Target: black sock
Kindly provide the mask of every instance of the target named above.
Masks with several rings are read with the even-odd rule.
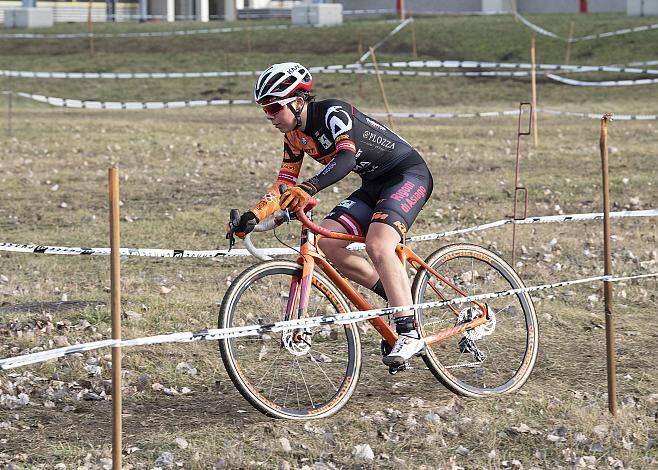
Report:
[[[415,330],[416,326],[415,315],[407,315],[409,316],[399,317],[395,318],[396,333],[400,334],[407,333]]]
[[[369,289],[378,295],[385,300],[388,300],[386,295],[385,290],[381,281],[381,279],[378,279],[374,286]]]

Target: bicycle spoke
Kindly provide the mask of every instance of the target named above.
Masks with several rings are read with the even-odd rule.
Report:
[[[463,394],[476,396],[487,393],[499,393],[516,388],[524,382],[532,367],[521,368],[527,360],[532,365],[536,356],[536,348],[529,349],[528,343],[536,343],[536,329],[530,325],[537,321],[529,295],[517,295],[500,300],[490,299],[486,304],[492,317],[488,322],[429,346],[424,360],[436,376],[453,390]],[[463,292],[449,291],[427,271],[422,271],[414,285],[414,302],[432,302],[436,297],[452,299],[464,295],[476,295],[488,292],[497,292],[522,286],[513,270],[495,255],[475,245],[460,244],[442,249],[428,259],[430,266],[451,281]],[[450,317],[454,318],[454,311],[444,307],[422,311],[421,320],[425,336],[437,333],[448,327],[473,320],[477,303],[459,305],[456,310],[458,321],[449,322]],[[519,379],[515,379],[518,374],[524,375]]]
[[[317,360],[310,354],[311,360],[325,377],[327,380],[331,385],[334,391],[338,389],[337,388],[333,383],[332,381],[325,372],[319,364]]]
[[[291,338],[291,332],[281,332],[279,337],[274,336],[219,342],[222,356],[232,380],[244,397],[260,410],[272,416],[298,418],[328,416],[340,409],[353,392],[360,368],[360,349],[357,330],[339,325],[301,330],[301,341]],[[231,303],[222,302],[223,322],[220,327],[261,323],[273,323],[285,319],[289,288],[294,272],[298,282],[301,271],[296,263],[285,261],[275,261],[250,268],[237,279],[226,294]],[[310,305],[304,316],[310,317],[347,311],[349,305],[320,274],[311,284]],[[249,278],[248,273],[258,273]],[[221,344],[231,344],[227,349]],[[312,412],[321,408],[322,412]]]

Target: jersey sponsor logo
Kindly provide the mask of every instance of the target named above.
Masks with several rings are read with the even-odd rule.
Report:
[[[352,207],[355,203],[356,202],[348,199],[346,199],[338,203],[336,207],[342,207],[346,209],[348,209]]]
[[[326,175],[331,171],[333,170],[337,163],[336,163],[335,159],[331,159],[333,160],[322,170],[320,174],[322,175]]]
[[[393,221],[394,225],[398,228],[399,232],[404,236],[406,235],[407,231],[406,225],[403,222],[399,221]]]
[[[334,141],[338,135],[346,133],[352,129],[352,121],[348,113],[340,106],[331,106],[327,111],[325,117],[325,124],[332,134]]]
[[[332,143],[323,133],[318,139],[322,145],[325,149],[329,149],[331,147]]]
[[[317,189],[319,182],[319,178],[317,175],[312,177],[306,182],[308,183],[314,187],[317,191]]]
[[[375,213],[374,213],[371,219],[372,220],[384,220],[389,217],[389,214],[388,214],[381,212],[377,212]]]
[[[395,143],[388,139],[378,134],[367,130],[363,132],[363,138],[384,148],[391,150],[395,149]]]
[[[306,138],[302,137],[301,139],[301,143],[304,145],[307,145],[308,144],[308,140]]]
[[[360,175],[364,174],[371,173],[378,169],[379,165],[372,165],[372,162],[368,161],[362,161],[356,164],[353,170],[354,171]],[[357,152],[357,158],[359,154]]]
[[[388,130],[386,127],[371,119],[367,117],[366,116],[366,120],[369,125],[375,128],[381,130],[379,131],[384,131]]]
[[[394,193],[390,196],[397,201],[402,202],[401,207],[404,212],[408,213],[417,203],[423,199],[426,193],[426,188],[423,186],[419,186],[412,194],[412,192],[416,186],[412,182],[407,181]]]

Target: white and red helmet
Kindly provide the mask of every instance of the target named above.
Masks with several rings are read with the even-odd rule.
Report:
[[[267,101],[282,99],[293,95],[296,91],[300,90],[310,92],[312,88],[312,77],[309,71],[305,67],[298,63],[292,62],[287,62],[272,65],[260,74],[255,86],[254,93],[255,101],[261,104]]]

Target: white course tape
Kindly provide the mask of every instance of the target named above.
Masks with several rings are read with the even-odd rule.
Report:
[[[262,71],[232,71],[198,72],[73,72],[31,71],[6,70],[0,70],[0,77],[48,79],[173,79],[259,76]],[[348,74],[406,76],[433,77],[526,77],[531,72],[523,71],[508,72],[504,71],[480,71],[458,72],[419,71],[409,70],[380,70],[351,68],[309,67],[312,74]]]
[[[239,257],[250,256],[250,253],[245,249],[219,250],[194,250],[160,249],[120,248],[120,256],[125,257],[131,256],[138,257],[181,258],[204,258],[227,257]],[[109,256],[111,253],[110,248],[66,247],[52,246],[44,246],[28,244],[0,243],[0,251],[4,251],[24,253],[65,255],[80,255]],[[269,248],[258,251],[263,251],[265,255],[277,256],[296,253],[296,251],[288,248]]]
[[[548,73],[545,76],[555,81],[565,84],[574,86],[595,87],[610,87],[623,86],[646,85],[658,83],[658,78],[650,79],[625,80],[609,81],[584,81],[571,79]]]
[[[528,63],[506,63],[467,61],[438,61],[414,61],[385,63],[377,64],[382,68],[482,68],[505,69],[524,69],[516,72],[500,71],[434,72],[411,70],[382,70],[378,72],[372,68],[372,63],[361,64],[357,63],[309,67],[310,72],[316,74],[375,74],[407,76],[452,77],[458,76],[477,77],[523,77],[528,76],[532,65]],[[0,70],[0,76],[19,78],[58,79],[154,79],[207,78],[253,76],[260,76],[262,70],[248,71],[213,71],[191,72],[70,72]],[[595,66],[550,64],[536,64],[540,74],[550,71],[557,71],[574,73],[591,72],[604,72],[658,75],[658,70],[614,65]],[[658,61],[648,61],[639,65],[656,65]]]
[[[520,110],[507,110],[509,111],[491,112],[463,113],[403,113],[395,112],[391,113],[375,112],[368,113],[368,115],[375,117],[387,117],[389,116],[399,118],[444,118],[448,119],[453,118],[465,118],[488,117],[513,116],[518,116]]]
[[[307,328],[316,326],[353,323],[408,310],[423,308],[429,309],[439,307],[508,296],[597,281],[614,282],[653,277],[658,277],[658,273],[652,273],[618,278],[611,276],[600,276],[520,288],[497,292],[481,294],[440,301],[428,302],[405,306],[381,308],[363,311],[355,311],[337,315],[330,315],[278,322],[267,325],[253,325],[220,329],[209,329],[196,332],[185,332],[159,335],[128,340],[105,340],[81,344],[7,358],[0,360],[0,369],[5,370],[47,361],[68,355],[106,347],[125,347],[171,343],[190,342],[204,340],[216,340],[250,336],[259,336],[271,332],[284,331],[296,328]]]
[[[398,112],[390,113],[376,112],[367,114],[377,117],[414,118],[423,119],[439,118],[437,119],[465,118],[494,117],[513,116],[518,116],[520,110],[511,110],[507,111],[486,112],[470,113],[406,113]],[[603,113],[583,113],[554,110],[538,108],[536,112],[554,115],[561,115],[594,119],[601,119]],[[658,120],[658,115],[642,115],[614,114],[614,120]]]
[[[21,78],[54,79],[160,79],[183,78],[206,78],[248,76],[256,76],[260,75],[260,71],[197,72],[119,72],[115,73],[107,72],[68,72],[34,71],[0,70],[0,76],[8,77]]]
[[[248,27],[232,27],[210,28],[168,31],[135,32],[115,33],[60,33],[52,34],[38,33],[0,34],[0,39],[63,39],[86,38],[92,37],[97,38],[134,38],[157,37],[186,36],[191,36],[205,34],[212,34],[229,33],[249,31],[260,31],[283,30],[316,27],[315,25],[302,25],[281,24],[277,25],[256,25]],[[318,27],[326,27],[323,24]]]
[[[658,60],[650,60],[648,61],[634,62],[627,64],[630,66],[649,66],[658,65]]]
[[[468,233],[488,230],[488,229],[509,224],[521,225],[543,223],[557,223],[577,221],[596,220],[603,220],[603,213],[585,213],[583,214],[575,214],[533,217],[522,219],[504,219],[497,221],[472,227],[450,231],[423,235],[408,238],[407,241],[422,241],[431,240]],[[654,217],[658,216],[658,209],[650,209],[648,210],[624,211],[613,212],[609,213],[611,218],[643,217]]]
[[[602,114],[600,113],[586,113],[562,111],[557,110],[545,109],[538,109],[536,111],[544,114],[555,115],[560,115],[593,119],[601,120]],[[629,120],[636,120],[643,121],[654,120],[658,120],[658,115],[640,115],[618,114],[614,113],[614,120],[618,120],[622,121]]]
[[[21,92],[15,92],[16,96],[59,107],[93,109],[122,110],[163,109],[172,109],[194,107],[220,106],[233,105],[245,105],[254,103],[250,100],[203,100],[183,101],[161,102],[117,102],[87,101],[30,94]]]
[[[383,68],[477,68],[500,69],[517,69],[532,70],[532,63],[518,63],[448,60],[433,60],[425,61],[419,60],[417,61],[406,61],[386,62],[378,63],[378,67]],[[600,72],[623,73],[658,75],[658,69],[650,69],[611,65],[582,65],[548,64],[541,63],[535,65],[536,70],[550,71],[579,72]],[[358,64],[340,65],[328,66],[324,68],[358,68]],[[371,67],[375,64],[365,62],[364,67]]]
[[[576,214],[532,217],[524,219],[505,219],[468,228],[409,237],[406,241],[413,242],[431,240],[473,232],[483,231],[508,224],[558,223],[575,221],[600,220],[604,217],[602,213],[587,213],[583,214]],[[249,252],[243,249],[223,250],[207,250],[155,249],[120,248],[120,256],[187,258],[227,257],[250,256]],[[0,246],[0,251],[43,254],[70,255],[93,255],[106,256],[110,255],[110,248],[67,247],[49,246],[26,244],[18,244],[3,242]],[[651,217],[658,216],[658,209],[611,212],[610,218]],[[299,252],[289,248],[268,248],[260,250],[265,255],[279,255],[294,254]],[[347,247],[352,250],[359,250],[364,249],[365,245],[361,243],[353,243]]]
[[[154,102],[118,102],[84,101],[66,98],[51,97],[20,92],[2,91],[1,94],[7,95],[12,94],[23,98],[58,107],[106,110],[144,110],[175,109],[193,107],[242,105],[253,104],[252,100],[229,100]],[[509,110],[507,111],[499,111],[468,113],[390,113],[390,117],[403,118],[436,118],[441,119],[464,118],[518,116],[519,110]],[[583,117],[595,119],[601,119],[602,113],[582,113],[543,109],[537,109],[538,112],[554,115],[563,115],[575,117]],[[639,115],[615,114],[615,120],[657,120],[657,115]],[[387,117],[389,113],[374,112],[369,114],[378,117]]]
[[[57,33],[53,34],[37,33],[0,34],[0,39],[65,39],[88,38],[92,37],[97,38],[137,38],[183,36],[192,36],[204,34],[215,34],[254,31],[284,30],[306,28],[328,28],[335,25],[303,25],[280,24],[276,25],[257,25],[246,27],[228,27],[165,31],[135,32],[113,33]],[[398,19],[380,21],[383,23],[399,23]]]
[[[410,17],[402,22],[382,39],[371,48],[373,51],[376,50],[389,39],[413,21],[413,17]],[[369,57],[371,53],[368,49],[361,57],[357,62],[361,63]]]
[[[649,31],[658,29],[658,24],[654,24],[630,28],[626,28],[614,31],[595,34],[572,38],[564,38],[533,23],[518,13],[515,13],[516,17],[525,25],[536,32],[545,36],[569,42],[577,42],[622,35],[633,33]]]

